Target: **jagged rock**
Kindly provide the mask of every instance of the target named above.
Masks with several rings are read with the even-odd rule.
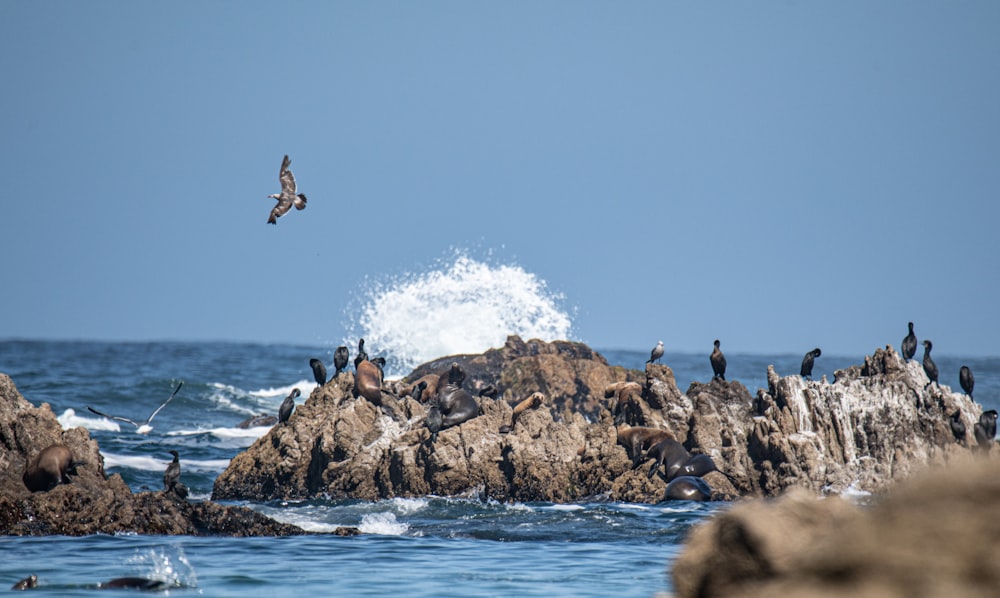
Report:
[[[858,596],[992,596],[1000,580],[1000,561],[993,557],[1000,552],[1000,465],[996,459],[972,460],[967,453],[956,457],[950,466],[932,468],[894,486],[874,506],[864,509],[838,497],[822,499],[803,489],[794,489],[774,500],[747,501],[694,528],[672,571],[677,596],[706,598],[784,596],[811,597]]]
[[[209,502],[190,503],[172,498],[161,492],[132,493],[120,475],[106,476],[98,445],[84,428],[62,429],[48,403],[36,408],[22,396],[8,376],[0,373],[0,535],[86,535],[98,533],[118,533],[247,536],[274,536],[297,535],[307,533],[296,526],[280,523],[245,507],[226,507]],[[71,451],[77,466],[69,484],[61,484],[48,491],[30,492],[20,477],[29,459],[46,447],[56,443],[65,444]]]
[[[597,495],[626,500],[659,501],[667,482],[658,478],[638,488],[617,483],[623,475],[633,473],[625,450],[616,444],[616,433],[603,391],[610,383],[632,380],[646,381],[642,373],[608,365],[604,358],[581,343],[528,341],[512,336],[503,347],[480,355],[446,357],[421,366],[399,383],[385,387],[405,392],[418,380],[446,373],[452,363],[460,363],[466,374],[465,388],[473,395],[490,383],[497,387],[500,398],[477,397],[482,414],[457,426],[441,430],[433,444],[423,422],[428,407],[407,396],[398,399],[399,418],[353,396],[350,372],[316,389],[285,426],[277,426],[232,460],[228,469],[216,479],[213,498],[262,500],[306,498],[319,495],[372,499],[433,494],[451,496],[476,496],[507,500],[545,500],[563,503]],[[682,403],[668,397],[680,397],[667,366],[654,366],[655,389],[636,399],[637,411],[647,424],[684,426]],[[512,427],[513,406],[536,391],[544,394],[547,400],[538,408],[524,411]],[[665,405],[660,409],[651,408],[652,402]],[[644,471],[635,477],[645,479]]]
[[[720,471],[703,476],[718,496],[773,495],[795,485],[813,492],[841,492],[852,486],[875,493],[919,466],[942,461],[949,455],[968,451],[954,441],[947,417],[959,408],[969,430],[982,409],[967,397],[933,385],[925,389],[926,377],[919,363],[904,364],[890,347],[866,358],[865,364],[838,371],[834,382],[804,380],[799,376],[780,377],[769,367],[768,388],[759,390],[755,399],[739,381],[696,382],[682,395],[668,365],[647,364],[644,372],[609,366],[602,356],[580,343],[527,341],[511,336],[503,347],[482,354],[446,357],[419,367],[402,381],[386,383],[386,389],[405,394],[418,379],[432,382],[455,362],[463,366],[470,394],[492,383],[501,392],[498,400],[478,396],[482,415],[442,431],[433,445],[423,424],[427,406],[405,395],[386,410],[352,397],[353,378],[349,372],[315,390],[286,425],[278,425],[237,458],[216,481],[213,498],[258,500],[299,499],[322,495],[368,499],[426,495],[475,495],[502,500],[574,501],[594,497],[636,502],[658,502],[664,498],[665,476],[647,478],[648,460],[634,470],[626,450],[616,442],[618,424],[666,429],[693,454],[708,454]],[[540,408],[524,412],[508,435],[500,432],[511,425],[512,405],[538,391],[548,398]]]

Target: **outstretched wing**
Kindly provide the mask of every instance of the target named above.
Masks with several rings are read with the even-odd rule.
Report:
[[[281,184],[283,196],[287,194],[293,196],[295,195],[296,189],[296,185],[294,177],[290,169],[290,158],[285,154],[279,176],[279,180]]]
[[[272,210],[269,218],[267,222],[271,224],[276,224],[276,219],[289,211],[293,203],[284,193],[279,199],[276,206]]]
[[[178,392],[182,386],[184,382],[180,382],[178,385],[168,398],[168,399],[161,404],[148,418],[145,423],[148,425],[157,414],[161,410],[171,401]]]
[[[99,411],[87,405],[87,409],[96,414],[109,419],[125,422],[133,425],[139,428],[140,424],[130,419],[118,416],[112,416]]]

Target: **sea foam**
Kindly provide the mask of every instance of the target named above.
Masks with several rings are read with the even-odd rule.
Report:
[[[348,337],[343,341],[353,352],[359,338],[364,338],[369,354],[386,356],[388,374],[404,375],[421,363],[447,355],[477,353],[503,345],[508,335],[516,334],[526,339],[535,338],[546,341],[571,339],[572,324],[570,316],[558,306],[564,299],[562,295],[548,290],[545,281],[518,266],[486,264],[457,251],[452,260],[443,260],[435,267],[420,274],[405,274],[387,282],[373,282],[360,301],[361,307],[355,310],[348,308]]]

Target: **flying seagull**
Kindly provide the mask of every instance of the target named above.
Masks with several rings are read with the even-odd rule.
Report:
[[[166,401],[165,401],[158,407],[152,413],[144,422],[140,423],[124,417],[116,416],[112,416],[101,412],[89,406],[87,408],[92,412],[106,418],[123,422],[129,423],[137,427],[137,433],[142,434],[147,434],[153,429],[149,424],[153,419],[174,397],[178,393],[184,382],[180,382]]]
[[[289,156],[285,155],[282,164],[279,175],[279,180],[281,184],[281,193],[269,195],[268,198],[277,199],[278,203],[272,210],[267,222],[271,224],[276,224],[277,218],[282,216],[290,210],[293,205],[299,210],[305,209],[307,200],[305,194],[296,194],[296,183],[293,174],[289,168],[290,162]]]

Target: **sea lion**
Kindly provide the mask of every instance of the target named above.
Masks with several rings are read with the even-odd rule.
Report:
[[[99,583],[97,589],[131,589],[145,591],[159,591],[167,588],[168,584],[163,581],[137,577],[124,577],[112,579],[106,582]]]
[[[488,384],[479,391],[478,396],[481,398],[486,398],[495,399],[498,394],[498,389],[492,384]]]
[[[644,451],[656,444],[666,439],[677,440],[671,432],[667,430],[645,427],[636,426],[617,430],[617,441],[626,448],[632,458],[633,468],[638,467]]]
[[[915,354],[917,347],[917,338],[914,333],[914,326],[913,322],[908,322],[908,334],[901,342],[901,350],[904,362],[912,359]]]
[[[662,340],[651,350],[650,359],[646,363],[648,364],[657,362],[664,354],[664,344]]]
[[[932,384],[938,385],[938,369],[935,363],[931,357],[931,351],[933,346],[931,340],[924,340],[923,343],[925,349],[922,363],[925,374],[929,377],[929,382],[925,385],[925,389]]]
[[[710,356],[710,360],[713,370],[713,378],[718,378],[725,381],[725,373],[727,365],[726,359],[720,348],[720,342],[717,338],[714,342],[714,348]]]
[[[285,398],[279,408],[278,415],[278,424],[288,421],[294,409],[295,405],[294,400],[302,394],[298,388],[293,388],[289,395]]]
[[[713,471],[719,471],[714,462],[708,454],[697,454],[692,456],[679,467],[672,477],[690,476],[701,477]]]
[[[666,488],[664,500],[668,500],[672,499],[681,500],[704,501],[710,500],[712,493],[711,487],[703,480],[699,477],[691,476],[680,476],[669,482]]]
[[[356,361],[355,391],[356,396],[362,396],[379,407],[383,404],[381,394],[382,377],[379,368],[374,364],[366,359],[359,362]]]
[[[293,174],[289,168],[290,164],[290,158],[285,154],[279,173],[279,179],[281,186],[281,193],[269,195],[268,198],[275,199],[279,201],[271,211],[267,222],[276,226],[276,220],[290,210],[293,204],[297,210],[302,210],[306,208],[307,199],[305,195],[300,193],[296,193],[296,183]]]
[[[370,360],[378,369],[381,380],[384,382],[384,368],[386,363],[386,359],[380,356]]]
[[[959,378],[960,384],[965,393],[969,396],[970,400],[974,400],[973,395],[974,386],[975,382],[973,374],[971,370],[968,366],[963,365],[960,369]]]
[[[800,377],[812,379],[811,378],[815,358],[821,356],[821,352],[820,348],[816,348],[806,353],[802,361],[800,368]]]
[[[180,480],[181,469],[179,462],[179,453],[175,450],[168,451],[174,458],[168,465],[163,475],[164,494],[171,493],[184,500],[188,494],[188,489]]]
[[[22,477],[23,482],[30,492],[48,491],[61,483],[72,483],[68,475],[75,472],[75,466],[72,453],[65,444],[53,444],[40,451],[29,463]]]
[[[421,401],[423,394],[427,387],[427,381],[421,380],[410,389],[409,394],[413,400],[419,403]]]
[[[312,357],[309,362],[311,368],[317,385],[321,386],[325,385],[327,381],[326,377],[327,373],[324,365],[321,360]]]
[[[957,410],[949,419],[949,424],[956,441],[964,446],[967,430],[965,425],[961,418],[961,411]]]
[[[659,468],[666,463],[666,475],[668,481],[676,477],[677,473],[681,468],[690,458],[690,454],[679,442],[672,438],[666,438],[654,444],[647,450],[646,455],[647,459],[651,457],[655,460],[646,477],[651,479]]]
[[[534,392],[532,395],[518,403],[513,410],[510,426],[501,426],[501,433],[507,433],[513,430],[519,417],[524,411],[537,408],[542,405],[545,399],[545,395],[540,392]]]
[[[637,397],[642,395],[642,386],[636,382],[619,382],[608,385],[605,389],[605,398],[615,397],[614,402],[608,406],[613,416],[615,425],[620,425],[624,423],[631,425],[636,425],[641,422],[642,412]]]
[[[235,426],[240,429],[247,429],[257,427],[272,426],[279,420],[274,415],[262,414],[264,413],[250,417]]]
[[[349,359],[349,349],[345,346],[338,346],[334,353],[334,364],[335,370],[334,377],[338,376],[347,366]]]
[[[38,584],[38,580],[37,575],[30,575],[12,585],[11,590],[21,590],[32,589],[37,588]]]
[[[410,386],[408,388],[404,386],[400,392],[401,396],[409,395],[419,402],[426,402],[437,396],[437,391],[441,380],[441,376],[437,374],[429,374],[421,377]],[[415,394],[417,388],[422,386],[422,390],[419,395]]]
[[[438,389],[438,401],[440,410],[442,414],[442,429],[458,425],[479,415],[479,405],[475,399],[461,387],[466,375],[458,363],[453,363],[448,373],[448,383]]]

